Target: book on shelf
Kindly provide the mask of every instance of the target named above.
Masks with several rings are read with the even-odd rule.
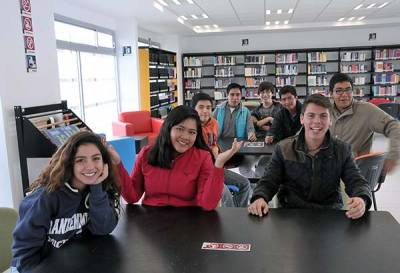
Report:
[[[71,124],[73,125],[70,125],[58,127],[47,129],[42,130],[42,133],[54,144],[58,147],[65,143],[68,139],[71,136],[76,133],[80,131],[80,130],[75,124]]]

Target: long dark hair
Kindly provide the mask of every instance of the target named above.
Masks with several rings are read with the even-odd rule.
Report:
[[[93,133],[86,131],[82,131],[73,135],[60,147],[52,157],[49,163],[32,184],[29,189],[32,191],[41,186],[45,188],[47,192],[52,192],[63,186],[65,182],[71,182],[73,178],[73,173],[74,159],[78,149],[81,145],[88,144],[94,144],[99,149],[104,164],[108,164],[109,168],[109,173],[107,178],[102,183],[103,190],[106,191],[110,199],[114,201],[115,207],[119,209],[120,184],[118,180],[119,178],[118,171],[112,163],[111,158],[107,150],[101,141],[100,137]]]
[[[176,154],[176,152],[172,144],[170,134],[172,127],[182,122],[187,119],[191,119],[195,120],[196,124],[197,133],[195,141],[193,146],[207,151],[211,152],[205,142],[203,137],[202,132],[201,122],[197,112],[191,108],[187,106],[182,105],[175,108],[169,113],[162,126],[159,134],[154,144],[149,152],[148,157],[148,161],[151,165],[163,168],[171,169],[172,162]]]

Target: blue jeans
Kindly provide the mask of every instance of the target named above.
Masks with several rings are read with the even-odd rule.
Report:
[[[224,190],[222,200],[222,207],[247,207],[252,191],[249,180],[243,176],[239,174],[229,170],[224,169]],[[226,185],[231,185],[235,186],[239,189],[238,192],[234,192],[233,195],[229,192],[229,189],[227,189]],[[232,202],[229,198],[229,195],[232,199]]]

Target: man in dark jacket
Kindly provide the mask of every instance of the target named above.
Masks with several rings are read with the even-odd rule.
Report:
[[[280,95],[282,107],[276,114],[273,121],[271,129],[267,134],[264,142],[269,143],[278,142],[288,137],[295,135],[301,128],[300,117],[302,105],[297,99],[297,94],[296,89],[292,86],[286,85],[280,89]]]
[[[302,208],[323,209],[327,208],[340,209],[344,206],[340,192],[340,178],[344,181],[347,193],[350,197],[348,203],[347,217],[353,219],[360,218],[371,205],[371,191],[367,182],[362,176],[353,158],[350,145],[332,137],[329,132],[331,121],[330,111],[331,105],[328,98],[318,94],[313,94],[305,100],[301,116],[301,123],[304,127],[297,135],[288,138],[278,143],[263,177],[258,183],[251,199],[251,205],[247,208],[250,214],[261,216],[265,215],[269,209],[267,202],[271,200],[276,193],[278,193],[278,201],[282,207],[291,208]]]

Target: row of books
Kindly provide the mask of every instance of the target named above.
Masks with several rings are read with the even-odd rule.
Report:
[[[267,79],[262,77],[260,78],[246,78],[246,87],[258,87],[260,83],[267,80]]]
[[[202,61],[200,57],[184,57],[183,62],[184,62],[184,66],[200,66],[202,65]]]
[[[222,67],[220,68],[216,68],[215,71],[215,76],[218,77],[227,77],[234,76],[233,69],[233,67]]]
[[[375,97],[376,96],[397,96],[398,90],[398,85],[394,85],[392,86],[374,86],[372,87],[372,91]]]
[[[187,78],[193,77],[191,78],[196,77],[201,77],[202,73],[201,68],[187,68],[184,72],[184,77],[189,77]]]
[[[297,53],[289,53],[285,54],[276,54],[276,63],[296,63],[298,62]]]
[[[218,56],[214,57],[214,64],[217,65],[235,65],[236,61],[236,57],[234,56]]]
[[[375,65],[375,72],[389,72],[393,71],[393,63],[391,62],[376,61],[374,65]]]
[[[267,75],[267,68],[264,64],[263,66],[257,67],[246,67],[245,70],[245,76],[262,76]]]
[[[329,82],[327,76],[325,75],[320,75],[316,76],[308,76],[308,85],[311,86],[327,86]]]
[[[295,86],[296,84],[296,77],[292,76],[288,77],[277,77],[276,80],[276,85],[277,87],[281,87],[286,85],[290,85]]]
[[[362,85],[366,84],[366,77],[362,76],[357,76],[356,78],[355,76],[353,83],[356,85]]]
[[[311,62],[326,62],[327,60],[327,54],[324,52],[312,52],[308,53],[308,61]]]
[[[367,73],[368,71],[368,66],[365,64],[341,64],[341,72],[346,73]]]
[[[232,84],[232,79],[217,79],[219,80],[215,80],[215,88],[226,88],[231,82]]]
[[[308,64],[308,74],[322,74],[327,72],[326,65],[324,64]]]
[[[364,52],[354,51],[350,51],[352,52],[345,52],[341,53],[341,61],[365,61],[366,59],[366,53]]]
[[[381,60],[396,59],[400,59],[400,49],[398,48],[394,49],[376,49],[374,52],[376,61],[377,60]]]
[[[297,75],[297,65],[295,64],[288,64],[286,65],[277,65],[276,68],[276,75]]]
[[[377,74],[373,76],[374,83],[377,84],[395,84],[399,83],[399,79],[400,79],[399,75],[393,73],[389,73],[389,74],[384,73],[382,74]]]
[[[248,56],[249,55],[245,56],[244,60],[245,64],[264,64],[265,62],[265,55],[254,55]]]
[[[191,80],[186,80],[185,83],[185,88],[188,89],[200,89],[201,87],[201,80],[199,79],[194,79],[196,80],[189,79]]]

